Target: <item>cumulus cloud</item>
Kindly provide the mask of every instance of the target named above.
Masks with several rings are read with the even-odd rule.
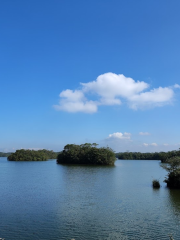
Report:
[[[144,108],[148,108],[162,106],[168,103],[170,103],[173,97],[174,93],[172,89],[167,87],[164,88],[160,87],[159,88],[151,90],[152,91],[145,92],[138,94],[132,95],[129,99],[129,104],[131,108],[136,110],[139,108],[143,109]]]
[[[95,113],[100,105],[120,105],[127,102],[129,107],[135,110],[139,109],[143,109],[155,107],[159,107],[172,102],[174,94],[172,87],[161,87],[146,91],[150,87],[149,84],[143,81],[136,81],[132,78],[126,77],[122,74],[118,75],[110,72],[98,76],[96,80],[86,83],[81,83],[81,88],[78,90],[72,90],[68,89],[61,92],[59,96],[60,98],[59,104],[53,106],[57,110],[61,110],[69,112],[76,112]],[[174,88],[179,88],[179,85],[175,83]]]
[[[85,97],[83,92],[79,90],[77,90],[73,91],[68,89],[66,90],[61,92],[59,96],[60,96],[60,100],[59,105],[54,105],[54,108],[57,110],[63,110],[69,112],[80,112],[91,113],[95,113],[97,110],[97,105],[95,101],[87,100]]]
[[[131,136],[131,134],[126,132],[124,134],[120,132],[115,132],[117,133],[109,134],[108,139],[126,139],[130,140]]]
[[[146,147],[150,144],[145,143],[142,144]]]
[[[151,134],[147,132],[139,132],[139,135],[146,136]]]
[[[126,77],[122,74],[118,75],[113,73],[107,73],[100,75],[96,80],[88,83],[81,83],[85,92],[91,92],[95,93],[100,96],[102,104],[108,100],[112,100],[113,105],[114,100],[118,100],[116,104],[120,104],[118,96],[119,97],[129,98],[133,95],[137,94],[150,86],[147,83],[138,81],[136,83],[132,78],[128,78]]]

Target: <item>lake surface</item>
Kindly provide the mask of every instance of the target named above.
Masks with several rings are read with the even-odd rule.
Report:
[[[58,165],[55,160],[43,162],[10,162],[5,158],[0,158],[0,238],[7,240],[59,240],[64,239],[69,240],[73,238],[76,240],[97,239],[118,239],[139,240],[154,239],[156,240],[169,239],[169,234],[172,234],[175,240],[180,239],[180,190],[169,190],[163,182],[166,174],[166,171],[160,167],[159,161],[117,160],[114,167],[70,166]],[[154,178],[159,179],[162,186],[159,190],[153,190],[151,183]]]

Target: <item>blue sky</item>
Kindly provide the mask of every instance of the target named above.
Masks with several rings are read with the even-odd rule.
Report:
[[[179,107],[180,103],[180,29],[180,0],[157,0],[129,0],[125,1],[115,0],[75,0],[60,1],[56,0],[33,0],[29,1],[17,0],[1,0],[0,5],[0,86],[1,90],[0,99],[0,151],[14,151],[21,148],[32,148],[37,149],[44,148],[59,151],[68,143],[81,144],[87,142],[95,142],[102,146],[111,146],[116,152],[123,151],[137,151],[148,152],[176,150],[180,147],[180,129],[179,125],[180,115]]]

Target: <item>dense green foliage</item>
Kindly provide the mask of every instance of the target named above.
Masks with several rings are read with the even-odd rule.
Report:
[[[133,152],[123,152],[121,153],[117,153],[116,156],[118,159],[127,159],[131,160],[129,159],[136,160],[160,160],[160,158],[159,153],[155,152],[157,153],[149,153]]]
[[[115,160],[116,158],[114,152],[108,147],[104,148],[97,148],[97,144],[94,144],[86,143],[81,145],[69,144],[65,146],[63,151],[58,155],[57,159],[57,163],[66,164],[84,164],[103,165],[114,165]]]
[[[160,185],[159,180],[154,179],[152,182],[153,188],[160,188]]]
[[[0,152],[0,157],[7,157],[13,153],[10,152],[6,153],[2,152]]]
[[[176,156],[171,158],[168,161],[168,163],[162,164],[161,165],[166,171],[167,169],[168,174],[167,177],[164,182],[166,182],[168,187],[171,188],[180,188],[180,157]]]
[[[34,150],[26,150],[22,149],[20,150],[16,150],[16,152],[11,154],[8,158],[9,161],[44,161],[50,159],[56,159],[58,154],[52,151],[44,150],[46,149],[36,151]]]
[[[161,152],[149,153],[133,152],[128,152],[116,153],[116,157],[119,159],[124,159],[141,160],[161,160],[161,162],[167,162],[168,160],[169,159],[173,157],[178,156],[180,157],[180,148],[179,150],[175,151],[177,150],[166,152]]]

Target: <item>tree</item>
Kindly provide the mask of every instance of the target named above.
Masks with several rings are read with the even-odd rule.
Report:
[[[161,164],[161,165],[168,173],[167,178],[163,181],[166,182],[168,187],[173,188],[180,188],[180,158],[179,156],[175,156],[169,159],[168,160],[166,164]]]

